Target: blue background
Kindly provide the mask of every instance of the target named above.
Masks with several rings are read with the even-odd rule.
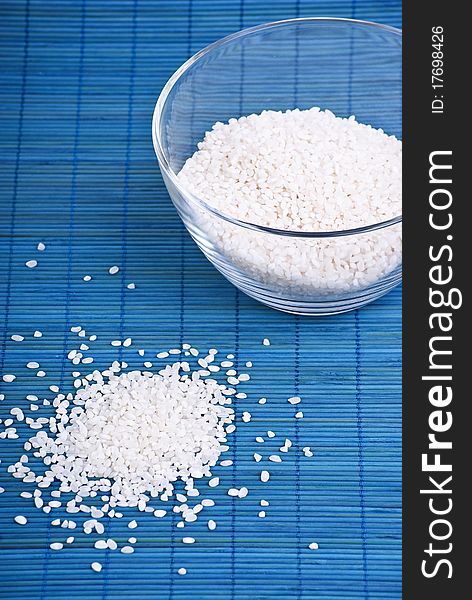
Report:
[[[76,543],[60,552],[51,552],[48,545],[69,535],[49,525],[51,519],[18,495],[26,487],[5,472],[21,453],[21,440],[0,440],[0,485],[7,489],[0,497],[0,598],[73,600],[85,598],[115,600],[168,599],[380,599],[401,597],[401,303],[400,288],[360,311],[324,318],[295,317],[270,310],[236,291],[204,258],[184,230],[169,199],[156,164],[150,137],[151,115],[156,98],[169,75],[196,50],[233,31],[264,22],[298,16],[337,16],[372,20],[401,27],[400,1],[304,0],[143,0],[129,1],[2,0],[0,24],[0,182],[0,296],[2,325],[0,373],[17,373],[17,381],[2,385],[6,398],[0,402],[0,418],[7,418],[11,406],[22,406],[29,415],[26,393],[52,398],[47,386],[57,383],[71,388],[70,368],[64,361],[64,351],[78,345],[69,328],[78,323],[99,337],[92,350],[99,368],[121,355],[137,365],[136,347],[156,352],[186,341],[201,347],[236,353],[240,365],[251,359],[255,364],[246,400],[237,401],[236,411],[251,410],[254,419],[233,436],[234,467],[225,470],[224,485],[210,493],[218,505],[205,514],[219,523],[216,532],[208,532],[203,518],[184,530],[198,539],[193,548],[182,544],[173,519],[140,518],[135,555],[91,549],[94,538],[76,532]],[[260,467],[252,459],[254,437],[272,428],[279,436],[263,449],[275,451],[286,436],[300,447],[310,445],[316,455],[310,459],[293,450],[282,465],[271,465],[272,483],[264,485],[257,480]],[[130,535],[125,519],[111,522],[109,535],[121,543]],[[298,392],[303,398],[304,420],[297,421],[285,398]],[[246,500],[232,500],[224,492],[232,485],[247,485],[251,491]],[[135,343],[128,351],[110,347],[109,340],[130,335]],[[23,365],[37,359],[48,375],[41,380]],[[261,496],[271,501],[266,520],[257,518]],[[16,514],[28,515],[30,523],[22,528],[11,521]],[[104,563],[102,574],[93,573],[88,566],[93,559]],[[24,262],[35,257],[39,262],[37,269],[26,269]],[[113,278],[106,271],[114,263],[122,268]],[[45,253],[34,250],[39,240],[48,244]],[[26,335],[23,343],[12,342],[11,334]],[[306,547],[313,540],[321,546],[315,553]],[[175,573],[182,565],[190,572],[183,578]],[[43,330],[43,338],[32,339],[34,329]],[[261,346],[263,336],[271,338],[271,347]],[[29,431],[23,422],[18,428],[24,438]],[[137,284],[134,292],[124,288],[131,280]],[[262,395],[269,399],[265,407],[256,403]],[[87,272],[94,277],[88,284],[81,279]]]

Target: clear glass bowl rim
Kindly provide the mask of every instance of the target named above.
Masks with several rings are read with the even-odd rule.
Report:
[[[402,214],[386,221],[351,229],[313,232],[300,230],[276,229],[238,219],[213,207],[183,186],[168,161],[162,143],[160,128],[163,111],[168,97],[174,86],[190,67],[207,54],[225,44],[241,38],[266,30],[299,23],[324,24],[328,23],[349,24],[372,27],[402,37],[402,31],[394,27],[365,20],[331,17],[304,17],[270,22],[237,31],[222,38],[198,51],[177,69],[164,86],[159,96],[154,109],[152,120],[152,137],[154,149],[160,165],[166,175],[182,196],[186,200],[224,220],[238,226],[262,232],[285,236],[308,238],[319,238],[347,236],[365,233],[389,227],[402,222]]]

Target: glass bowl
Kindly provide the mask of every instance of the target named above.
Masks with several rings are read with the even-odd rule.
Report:
[[[271,229],[254,223],[241,221],[212,207],[211,198],[196,197],[191,190],[184,188],[177,174],[215,122],[269,110],[305,109],[318,106],[345,118],[354,114],[359,122],[369,124],[401,139],[401,32],[394,28],[362,21],[328,18],[305,18],[270,23],[240,31],[224,38],[197,53],[178,69],[165,86],[156,104],[152,122],[153,143],[163,177],[171,198],[188,231],[210,262],[231,282],[248,295],[276,309],[298,314],[319,315],[339,313],[360,307],[380,297],[401,281],[401,214],[388,221],[350,230],[309,232]],[[298,268],[288,267],[295,256]],[[359,258],[359,248],[365,253]]]

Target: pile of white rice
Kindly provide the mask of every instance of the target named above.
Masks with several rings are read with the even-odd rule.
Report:
[[[50,421],[52,436],[41,430],[29,440],[37,456],[50,462],[49,471],[45,479],[49,484],[59,480],[61,492],[74,492],[84,499],[99,491],[108,493],[109,507],[126,506],[144,506],[149,498],[164,494],[164,500],[173,494],[173,483],[178,479],[184,480],[187,491],[194,490],[194,480],[211,475],[210,468],[215,465],[222,451],[226,449],[226,427],[232,423],[234,415],[227,389],[212,379],[203,379],[197,371],[188,375],[190,368],[186,362],[176,362],[157,373],[136,371],[104,374],[95,370],[87,386],[78,390],[71,405],[71,400],[61,393],[56,397],[56,417]]]
[[[178,176],[183,186],[221,212],[246,222],[282,230],[316,232],[348,230],[385,221],[401,215],[401,141],[379,130],[357,122],[354,118],[338,118],[331,112],[313,108],[305,111],[296,110],[284,112],[267,111],[216,124],[198,145],[198,151],[187,160]],[[401,225],[368,233],[332,238],[299,238],[263,233],[233,225],[206,213],[198,224],[227,260],[257,281],[276,289],[312,293],[349,292],[370,285],[393,271],[401,263]]]

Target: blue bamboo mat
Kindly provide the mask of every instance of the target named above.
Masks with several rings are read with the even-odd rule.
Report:
[[[204,518],[184,529],[199,540],[192,548],[181,543],[172,519],[139,518],[137,551],[131,556],[91,549],[95,538],[74,532],[76,543],[60,552],[49,551],[49,544],[70,535],[50,526],[51,517],[35,509],[18,492],[28,488],[6,472],[22,453],[21,440],[0,440],[0,523],[0,598],[32,600],[257,599],[379,599],[401,597],[401,318],[399,289],[360,311],[327,318],[299,318],[272,311],[236,291],[208,264],[184,230],[169,200],[156,165],[150,138],[150,121],[155,100],[167,78],[192,53],[227,33],[263,22],[298,16],[356,17],[401,26],[401,3],[396,0],[271,0],[3,0],[0,9],[1,84],[0,89],[0,263],[1,343],[0,373],[16,373],[17,381],[2,385],[1,419],[8,418],[11,406],[22,406],[29,415],[26,393],[52,398],[51,383],[71,387],[70,370],[62,357],[77,339],[68,329],[78,323],[99,337],[93,349],[98,368],[121,356],[137,363],[137,347],[155,352],[187,341],[199,347],[237,353],[240,364],[251,359],[254,364],[248,398],[237,402],[237,414],[249,409],[254,418],[233,436],[234,467],[224,476],[225,485],[211,492],[218,505],[207,514],[219,523],[216,532],[207,531]],[[308,460],[298,452],[290,452],[282,465],[272,465],[272,481],[264,487],[258,481],[259,466],[252,459],[254,436],[269,429],[279,434],[270,448],[273,452],[287,436],[299,447],[311,446],[316,456]],[[108,536],[123,542],[131,534],[124,520],[111,522]],[[286,397],[301,394],[305,418],[296,422]],[[252,493],[243,501],[230,499],[224,491],[233,485],[247,485]],[[135,341],[129,351],[112,348],[108,341],[129,336]],[[36,359],[48,375],[41,380],[23,365]],[[266,519],[257,518],[261,496],[270,501]],[[90,571],[90,561],[100,560],[106,566],[100,575]],[[30,517],[24,528],[12,522],[17,513]],[[121,272],[112,278],[106,269],[120,264]],[[26,269],[25,260],[38,259],[36,269]],[[48,246],[43,254],[34,250],[40,240]],[[23,423],[17,426],[23,440],[29,431]],[[11,334],[25,335],[25,342],[12,342]],[[185,577],[175,574],[179,566],[189,569]],[[306,546],[317,541],[320,549],[313,553]],[[271,338],[271,347],[260,345],[263,337]],[[262,395],[269,399],[265,406],[256,403]],[[32,338],[34,330],[42,330],[43,338]],[[125,289],[128,282],[136,282],[136,290]]]

